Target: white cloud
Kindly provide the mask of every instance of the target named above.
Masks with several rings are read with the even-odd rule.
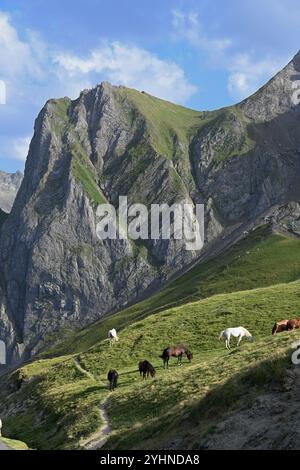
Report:
[[[209,37],[205,32],[202,24],[200,21],[198,13],[193,11],[185,12],[176,9],[172,11],[172,24],[174,31],[174,38],[177,40],[186,40],[193,46],[209,52],[210,56],[223,52],[231,46],[232,41],[228,38],[217,38]]]
[[[252,94],[269,79],[273,77],[286,63],[286,59],[281,60],[277,59],[268,58],[261,60],[256,60],[246,53],[244,54],[239,54],[234,56],[227,66],[229,72],[228,85],[228,90],[231,96],[235,99],[242,99]]]
[[[238,52],[239,46],[230,38],[223,38],[219,39],[212,37],[206,32],[203,23],[200,21],[198,12],[191,11],[173,10],[172,15],[173,37],[177,40],[185,41],[197,51],[203,51],[211,64],[214,68],[218,68],[228,72],[228,82],[227,86],[229,94],[236,100],[244,99],[253,93],[283,67],[288,61],[287,57],[281,58],[275,57],[271,57],[260,59],[256,57],[254,53],[244,53]]]
[[[183,70],[174,62],[161,59],[148,51],[133,45],[102,41],[99,47],[88,52],[85,58],[79,57],[75,54],[62,51],[56,51],[42,40],[38,33],[30,30],[26,32],[26,39],[21,39],[8,14],[0,12],[0,69],[1,77],[6,83],[9,94],[8,98],[14,100],[15,104],[22,102],[35,103],[44,101],[53,96],[67,95],[73,98],[77,97],[82,89],[91,87],[104,80],[110,81],[114,84],[120,84],[146,91],[159,97],[181,103],[185,102],[196,91],[196,87],[189,82]]]
[[[116,42],[111,43],[103,42],[98,48],[91,51],[88,56],[82,58],[73,54],[63,53],[57,53],[55,60],[58,65],[72,77],[96,74],[100,77],[113,83],[147,91],[149,93],[168,100],[183,103],[196,91],[196,87],[189,83],[184,72],[176,63],[169,61],[164,61],[144,49]]]
[[[102,41],[96,50],[87,51],[86,57],[82,58],[71,52],[57,51],[52,44],[45,43],[38,33],[30,30],[20,32],[14,25],[10,16],[0,10],[0,103],[6,101],[5,113],[11,119],[15,119],[18,134],[13,138],[5,133],[10,127],[2,112],[0,123],[1,136],[0,143],[0,158],[24,161],[27,155],[30,139],[23,136],[31,132],[34,116],[47,99],[63,96],[68,96],[73,99],[78,97],[80,91],[86,88],[92,88],[95,84],[105,80],[146,91],[159,97],[173,101],[183,103],[196,91],[196,87],[190,84],[182,69],[175,62],[163,60],[147,51],[133,45],[129,46],[118,42],[111,43]]]
[[[42,71],[38,62],[35,58],[33,48],[31,43],[20,40],[17,30],[13,26],[8,15],[4,13],[0,12],[0,55],[1,75],[5,78],[12,80],[21,73],[25,73],[33,76],[39,76]]]

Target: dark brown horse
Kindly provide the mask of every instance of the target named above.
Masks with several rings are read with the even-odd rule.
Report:
[[[275,324],[272,330],[272,335],[285,331],[287,331],[287,327],[289,320],[282,320],[282,321],[275,323]]]
[[[184,346],[174,346],[165,349],[160,357],[161,358],[163,359],[164,367],[165,368],[167,364],[167,369],[170,357],[177,357],[178,359],[177,365],[181,365],[182,363],[182,357],[185,353],[190,362],[191,362],[193,358],[193,354],[192,353],[189,349]]]
[[[112,369],[108,372],[107,379],[109,382],[109,387],[110,391],[113,391],[117,386],[118,378],[119,376],[117,371]]]
[[[152,364],[146,360],[139,362],[139,368],[140,376],[144,375],[143,376],[143,379],[148,378],[150,374],[152,378],[154,378],[156,373],[156,371]]]
[[[293,320],[289,320],[287,324],[287,330],[290,331],[297,329],[300,329],[300,319],[291,319]]]

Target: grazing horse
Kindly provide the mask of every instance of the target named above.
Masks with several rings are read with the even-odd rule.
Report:
[[[272,335],[282,332],[287,330],[287,326],[289,321],[287,320],[283,320],[274,324],[272,331]]]
[[[140,375],[141,377],[143,374],[143,379],[148,378],[150,374],[152,378],[154,378],[156,373],[156,371],[152,364],[150,363],[146,360],[139,362],[139,369]]]
[[[117,383],[118,379],[119,376],[117,371],[113,369],[112,369],[108,372],[107,379],[109,382],[109,387],[110,391],[112,391],[117,387]]]
[[[287,330],[290,331],[297,329],[300,329],[300,319],[291,319],[293,320],[289,320],[287,324]]]
[[[170,357],[177,357],[178,359],[177,365],[182,365],[182,357],[185,353],[190,363],[192,361],[193,357],[193,355],[191,351],[184,346],[174,346],[165,349],[160,357],[161,358],[163,359],[164,367],[165,368],[167,364],[167,369]]]
[[[232,336],[239,339],[238,340],[237,347],[239,347],[242,340],[242,338],[246,336],[251,343],[253,340],[253,338],[251,334],[248,330],[243,327],[240,327],[236,328],[227,328],[226,330],[222,331],[219,337],[219,340],[224,339],[225,339],[226,349],[230,350],[231,349],[230,344],[230,340],[231,336]]]
[[[117,333],[117,332],[115,328],[114,328],[108,331],[108,338],[110,343],[110,347],[111,346],[120,339],[118,338]]]

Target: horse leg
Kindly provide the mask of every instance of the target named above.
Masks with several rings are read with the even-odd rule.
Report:
[[[242,336],[239,336],[238,342],[237,343],[237,347],[240,347],[240,344],[242,340]]]

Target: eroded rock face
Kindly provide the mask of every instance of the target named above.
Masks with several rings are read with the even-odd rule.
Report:
[[[17,193],[20,187],[23,177],[22,173],[18,171],[15,173],[7,173],[0,171],[0,208],[6,213],[10,212]]]
[[[76,328],[82,327],[160,287],[170,276],[189,265],[200,253],[185,250],[185,241],[147,241],[139,243],[128,240],[98,240],[95,229],[95,211],[98,203],[109,202],[117,207],[119,196],[127,195],[129,204],[204,203],[206,212],[206,241],[204,252],[214,253],[214,246],[221,250],[224,237],[228,242],[274,210],[289,230],[299,230],[300,120],[300,107],[292,100],[293,84],[299,61],[297,56],[282,72],[256,94],[238,106],[210,113],[195,113],[175,106],[141,93],[104,83],[91,90],[84,90],[77,100],[49,100],[37,118],[22,185],[19,191],[11,214],[0,232],[1,282],[0,337],[8,341],[8,355],[11,362],[38,352],[49,335],[65,326]]]

